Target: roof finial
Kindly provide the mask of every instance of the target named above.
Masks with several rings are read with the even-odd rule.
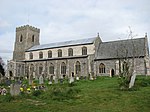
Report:
[[[99,37],[99,31],[97,34],[97,37]]]
[[[145,37],[147,37],[147,33],[145,33]]]

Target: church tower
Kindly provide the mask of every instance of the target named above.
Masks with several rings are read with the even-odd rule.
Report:
[[[40,44],[39,41],[40,29],[27,25],[19,27],[16,28],[16,37],[14,47],[13,56],[13,60],[16,61],[24,60],[25,58],[25,51],[29,49],[30,48],[35,45],[39,45]]]

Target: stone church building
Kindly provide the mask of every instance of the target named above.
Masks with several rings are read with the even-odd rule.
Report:
[[[89,76],[89,74],[96,76],[113,76],[119,74],[119,60],[122,60],[121,63],[123,69],[123,60],[126,59],[132,60],[133,57],[135,57],[135,72],[139,75],[149,75],[150,62],[149,59],[149,52],[147,36],[140,38],[123,40],[115,41],[103,42],[99,36],[91,38],[82,39],[78,40],[66,41],[54,43],[40,45],[39,38],[40,33],[40,29],[27,25],[24,26],[18,27],[16,29],[16,35],[13,54],[13,59],[9,61],[8,60],[7,75],[9,77],[32,77],[37,78],[42,75],[46,78],[50,76],[57,76],[58,78],[63,77],[70,77],[72,73],[76,76]]]

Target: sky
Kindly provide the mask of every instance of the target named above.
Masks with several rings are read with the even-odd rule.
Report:
[[[5,62],[12,59],[12,54],[14,47],[16,27],[28,24],[35,27],[40,28],[40,44],[44,44],[56,42],[87,38],[96,37],[98,32],[99,32],[102,41],[109,41],[127,39],[130,31],[132,31],[134,38],[144,37],[146,32],[148,36],[149,44],[150,45],[150,13],[150,0],[0,0],[0,55]]]

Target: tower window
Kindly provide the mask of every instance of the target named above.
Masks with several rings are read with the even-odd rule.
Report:
[[[21,34],[19,41],[22,42],[23,40],[23,36]]]
[[[82,47],[82,55],[87,55],[87,47]]]
[[[74,49],[70,48],[68,50],[68,56],[73,56],[73,50]]]
[[[58,57],[62,57],[62,50],[60,48],[58,51]]]
[[[32,35],[32,42],[34,42],[34,35]]]

